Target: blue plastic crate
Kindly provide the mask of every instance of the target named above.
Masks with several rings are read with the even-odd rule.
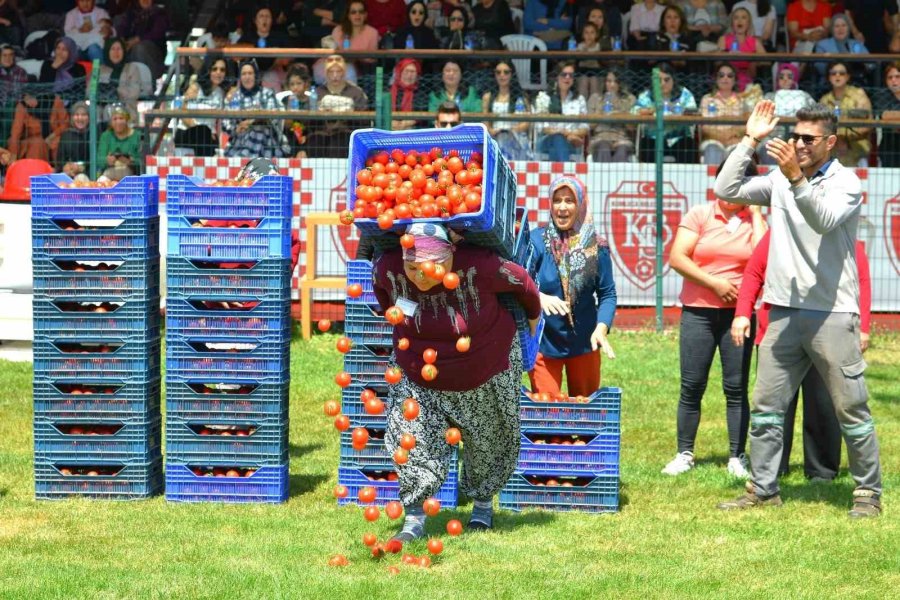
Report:
[[[357,504],[359,490],[365,487],[374,487],[376,491],[376,499],[373,504],[381,507],[393,500],[399,500],[399,483],[395,481],[378,481],[374,479],[389,477],[394,473],[393,469],[363,469],[340,466],[338,470],[338,483],[347,487],[349,493],[346,498],[338,499],[338,505]],[[458,501],[458,476],[457,472],[450,472],[434,497],[440,502],[442,508],[456,508]]]
[[[35,497],[39,500],[67,499],[76,497],[107,500],[134,500],[145,499],[161,493],[163,482],[161,457],[157,457],[150,461],[143,463],[131,463],[111,462],[103,460],[71,461],[59,461],[35,460]],[[91,470],[97,470],[98,475],[86,475]]]
[[[515,243],[512,261],[525,268],[528,273],[533,276],[534,250],[530,242],[530,224],[527,217],[527,208],[521,207],[515,208],[515,222],[518,226],[518,230],[515,234]]]
[[[273,503],[285,502],[288,497],[289,488],[288,465],[262,466],[248,477],[219,477],[199,476],[193,473],[189,465],[165,464],[166,500],[174,502]]]
[[[520,400],[520,415],[522,429],[563,429],[575,432],[592,432],[610,428],[618,428],[620,424],[622,389],[613,387],[603,387],[586,398],[587,402],[575,402],[574,400],[567,402],[542,402],[533,400],[526,395],[527,391],[523,388]]]
[[[261,221],[254,227],[194,227],[186,218],[170,216],[167,225],[167,256],[238,262],[277,258],[291,259],[291,218],[268,218]]]
[[[79,297],[69,298],[54,298],[36,294],[33,303],[34,335],[49,335],[61,338],[92,336],[104,337],[113,336],[127,336],[144,333],[159,328],[160,324],[158,291],[153,296],[145,300],[110,297],[107,302],[93,301]],[[111,307],[100,313],[91,311],[94,306],[99,304],[100,309],[106,306]]]
[[[340,435],[340,463],[342,467],[364,469],[393,470],[395,466],[392,455],[387,451],[384,438],[387,425],[385,417],[373,417],[369,416],[367,421],[362,418],[352,419],[351,427]],[[352,443],[352,429],[360,426],[365,427],[370,433],[369,441],[363,450],[354,450]],[[457,448],[452,448],[449,473],[458,473],[459,463]],[[410,454],[417,452],[415,447]]]
[[[33,218],[121,218],[154,217],[159,213],[158,198],[159,180],[157,175],[128,176],[119,181],[113,188],[79,188],[61,187],[71,185],[72,181],[66,174],[51,174],[31,177],[31,205]]]
[[[51,379],[36,377],[33,386],[34,416],[55,420],[77,418],[117,419],[133,417],[142,414],[160,415],[160,379],[138,380],[95,378],[74,379],[70,377]]]
[[[180,377],[195,379],[226,379],[237,374],[249,379],[271,383],[284,381],[289,378],[290,358],[290,340],[288,336],[277,335],[259,338],[249,336],[243,337],[185,337],[169,330],[166,337],[166,370]],[[241,347],[235,351],[223,349],[230,346]]]
[[[262,383],[252,380],[231,380],[215,382],[208,379],[198,380],[183,379],[167,372],[166,385],[166,407],[167,415],[188,419],[201,418],[206,415],[215,414],[228,418],[242,418],[246,419],[265,418],[281,414],[289,408],[289,381],[274,383]]]
[[[350,143],[347,181],[355,182],[357,172],[365,167],[365,162],[374,151],[398,148],[405,151],[414,149],[423,153],[436,146],[446,149],[457,149],[462,160],[467,160],[475,150],[482,153],[484,166],[482,206],[479,212],[462,214],[446,219],[440,218],[422,218],[415,221],[442,223],[465,234],[467,241],[496,249],[507,258],[511,256],[513,248],[513,211],[516,199],[516,180],[515,175],[493,139],[489,136],[483,124],[468,124],[449,129],[432,129],[395,132],[372,129],[358,129],[351,134]],[[363,231],[377,237],[384,237],[385,233],[378,226],[376,219],[363,218],[355,220],[355,224]],[[392,230],[395,234],[403,232],[413,219],[397,219]],[[348,188],[348,206],[352,210],[356,203],[355,186],[351,184]]]
[[[158,336],[158,330],[154,330],[152,339],[141,334],[126,338],[100,338],[89,336],[58,339],[36,334],[33,344],[34,370],[39,376],[58,378],[67,377],[89,377],[101,374],[105,377],[141,377],[145,379],[158,378],[160,373],[160,340]]]
[[[362,285],[363,293],[360,297],[356,298],[347,297],[346,302],[351,303],[373,305],[377,304],[377,300],[374,292],[373,285],[372,272],[373,266],[371,262],[366,260],[348,260],[346,263],[346,276],[348,285],[357,284]]]
[[[499,508],[515,511],[531,509],[540,509],[558,511],[616,512],[618,508],[619,490],[619,477],[614,475],[587,476],[571,477],[554,473],[524,473],[516,471],[499,494]],[[560,484],[553,486],[535,484],[538,479],[545,483],[551,479]],[[562,485],[570,483],[571,487]]]
[[[168,257],[166,267],[167,293],[168,297],[191,297],[199,294],[204,295],[215,294],[221,297],[228,297],[254,295],[261,298],[282,299],[290,288],[291,278],[290,259],[266,259],[244,263],[225,263],[217,261],[201,261],[180,257]]]
[[[522,365],[523,371],[529,371],[534,367],[539,349],[545,322],[542,313],[536,329],[535,335],[531,335],[530,328],[527,317],[524,310],[512,294],[498,294],[500,303],[510,311],[516,323],[517,330],[522,352]]]
[[[161,420],[158,412],[154,414],[149,411],[138,417],[115,419],[100,419],[89,417],[56,420],[35,416],[34,429],[35,459],[59,462],[66,460],[91,460],[147,462],[160,453],[161,429]],[[111,433],[95,434],[83,433],[97,427],[108,427]]]
[[[211,290],[209,294],[192,298],[181,298],[169,296],[166,303],[166,323],[167,333],[187,337],[226,335],[232,335],[236,332],[250,336],[289,335],[291,322],[289,301],[287,295],[284,299],[274,300],[261,300],[255,297],[239,298],[235,299],[258,303],[251,308],[239,309],[225,309],[214,295],[215,290]]]
[[[367,385],[372,384],[376,385],[384,380],[385,371],[388,367],[392,348],[388,346],[380,345],[353,344],[350,351],[344,354],[344,370],[348,372],[355,382]]]
[[[361,394],[365,388],[371,389],[385,404],[385,414],[387,413],[388,407],[388,401],[389,385],[382,377],[379,381],[370,383],[354,382],[349,386],[342,390],[341,413],[352,418],[357,417],[369,417],[373,416],[365,412],[361,398]]]
[[[393,326],[387,322],[377,305],[372,305],[348,303],[345,306],[345,322],[344,326],[345,334],[353,340],[354,344],[365,344],[377,346],[388,346],[393,344]]]
[[[252,461],[272,465],[287,461],[288,445],[288,415],[286,411],[279,415],[265,419],[250,419],[211,414],[204,418],[181,418],[167,413],[166,428],[166,460],[170,463],[184,464],[207,463],[211,461],[229,462]]]
[[[618,427],[593,433],[577,432],[557,430],[553,432],[528,430],[521,431],[521,444],[517,468],[522,471],[547,473],[556,472],[571,474],[619,475],[620,434]],[[581,445],[565,445],[565,441],[572,442],[577,439],[585,443]],[[542,439],[547,443],[536,443]]]
[[[33,260],[33,287],[36,293],[62,297],[77,296],[102,297],[109,294],[138,299],[146,296],[149,290],[158,289],[160,284],[160,271],[159,258],[139,259],[120,257],[115,261],[108,259],[85,260],[55,259],[44,256],[35,256]]]
[[[136,259],[144,258],[150,259],[159,257],[159,217],[144,218],[97,220],[83,219],[78,221],[43,218],[32,218],[32,253],[35,258],[91,258],[98,259],[119,257],[123,256]],[[69,230],[65,227],[76,227]]]
[[[186,217],[192,219],[233,220],[247,220],[271,217],[288,218],[292,217],[292,178],[288,176],[268,175],[261,178],[251,186],[209,186],[201,179],[173,173],[167,179],[167,192],[166,196],[167,214],[171,217]]]

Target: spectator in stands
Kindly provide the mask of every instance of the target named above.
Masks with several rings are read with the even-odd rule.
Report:
[[[550,122],[539,125],[539,137],[537,143],[538,151],[547,154],[549,161],[559,162],[570,161],[573,154],[578,160],[583,158],[585,140],[590,131],[589,126],[583,122],[574,120]],[[587,103],[585,98],[578,93],[575,87],[575,64],[571,61],[566,61],[559,64],[556,69],[555,83],[550,96],[541,90],[535,100],[535,112],[574,116],[587,114]]]
[[[346,63],[340,55],[331,55],[326,60],[326,83],[316,88],[318,101],[317,110],[324,112],[340,113],[350,111],[365,111],[369,109],[368,98],[362,89],[346,80]],[[314,130],[307,135],[307,152],[311,157],[346,158],[348,149],[350,135],[354,129],[365,126],[363,121],[349,121],[342,119],[317,122]]]
[[[466,41],[468,34],[468,24],[466,11],[458,7],[452,9],[448,17],[448,29],[445,35],[442,37],[440,45],[442,49],[461,50],[466,48]]]
[[[712,91],[701,98],[700,113],[706,118],[726,117],[743,117],[746,112],[743,100],[736,90],[737,71],[730,63],[723,63],[716,68],[715,82]],[[709,125],[702,122],[700,151],[705,165],[718,165],[742,138],[745,128],[741,125]]]
[[[615,3],[604,0],[590,0],[585,2],[580,2],[575,23],[576,31],[580,31],[586,22],[593,22],[601,28],[605,26],[609,34],[610,39],[617,38],[621,41],[623,35],[622,14]],[[600,15],[595,15],[593,11],[597,9],[601,11]],[[598,18],[602,18],[602,24],[598,23]]]
[[[128,175],[140,174],[142,169],[141,136],[140,132],[131,128],[131,117],[127,108],[122,104],[112,104],[110,108],[110,127],[100,135],[97,153],[100,161],[105,161],[106,168],[103,175],[109,179],[117,181]]]
[[[681,6],[684,12],[688,30],[694,33],[698,40],[716,43],[727,27],[728,13],[721,0],[683,0]]]
[[[232,69],[233,62],[218,54],[208,52],[196,80],[190,83],[184,94],[184,101],[186,109],[224,109],[226,94],[234,83],[235,78]],[[195,156],[213,156],[218,145],[215,119],[197,119],[189,117],[178,121],[174,139],[176,146],[191,149]]]
[[[74,179],[78,174],[86,174],[89,178],[92,174],[90,161],[89,111],[86,102],[80,101],[73,104],[70,111],[71,115],[71,120],[69,128],[61,134],[56,160],[54,166],[59,171]]]
[[[879,155],[881,166],[895,168],[900,167],[900,122],[900,100],[900,61],[887,65],[884,71],[884,79],[886,88],[878,91],[878,108],[881,112],[880,120],[895,122],[896,127],[882,127],[882,138],[879,148]]]
[[[14,160],[20,158],[34,158],[49,161],[49,149],[43,132],[47,128],[43,122],[34,115],[39,104],[38,98],[26,93],[16,107],[8,141],[7,147]]]
[[[665,114],[681,114],[685,112],[698,110],[694,95],[677,81],[677,73],[669,63],[660,63],[657,67],[660,71],[660,81]],[[680,164],[697,163],[696,146],[691,127],[684,125],[666,126],[664,138],[664,156],[670,160]],[[655,162],[655,127],[645,127],[640,146],[640,162]],[[649,116],[655,114],[655,104],[653,98],[652,89],[646,89],[638,97],[632,113]]]
[[[896,54],[900,54],[900,25],[895,30],[894,34],[889,46],[889,52]]]
[[[19,9],[15,0],[0,0],[0,44],[10,44],[14,46],[22,46],[25,36],[26,27],[23,15]]]
[[[104,47],[104,58],[100,70],[100,96],[102,101],[107,102],[118,100],[125,104],[132,115],[133,119],[137,118],[137,101],[142,97],[149,97],[153,92],[153,82],[149,70],[139,63],[126,61],[125,45],[121,38],[114,37],[108,39]]]
[[[831,26],[832,6],[826,2],[819,0],[796,0],[788,5],[786,16],[791,51],[806,54],[812,53],[816,42],[826,38]]]
[[[863,89],[849,84],[850,78],[847,64],[842,62],[832,62],[829,68],[828,73],[831,90],[820,98],[819,102],[828,107],[833,107],[839,114],[841,119],[850,119],[871,118],[872,110],[871,102]],[[833,155],[850,168],[855,166],[866,167],[871,146],[869,138],[870,128],[861,127],[839,127],[837,131],[837,142],[834,147]]]
[[[321,46],[321,38],[330,35],[335,26],[339,25],[345,8],[345,0],[305,0],[303,6],[303,19],[304,25],[301,39],[304,47],[317,48]]]
[[[240,119],[223,119],[222,129],[229,134],[229,143],[225,152],[226,156],[237,156],[253,158],[259,157],[272,158],[286,156],[286,142],[282,134],[283,123],[279,120],[247,117]],[[239,68],[239,78],[237,87],[229,91],[225,99],[227,107],[234,110],[281,110],[282,106],[272,90],[261,85],[259,68],[253,59],[243,61]]]
[[[523,25],[525,33],[542,39],[547,45],[548,49],[555,50],[566,49],[565,42],[571,37],[573,28],[572,6],[565,2],[535,0],[537,1],[526,2],[524,8],[524,20]]]
[[[428,111],[428,97],[425,91],[420,89],[420,79],[422,75],[422,67],[418,60],[410,58],[400,59],[394,70],[390,90],[392,111]],[[405,130],[428,126],[422,122],[412,119],[396,120],[392,121],[392,130]]]
[[[646,50],[649,45],[649,39],[655,37],[659,30],[662,13],[665,9],[665,5],[659,4],[654,0],[643,0],[633,5],[630,13],[631,17],[629,25],[629,40],[628,47],[632,50]]]
[[[743,8],[737,8],[731,12],[729,31],[719,39],[718,44],[719,50],[723,52],[731,52],[737,54],[766,54],[765,49],[761,41],[754,35],[752,17],[749,11]],[[731,64],[737,72],[737,89],[742,92],[756,77],[757,67],[760,63],[748,61],[741,61],[732,59]],[[712,164],[718,164],[719,160]]]
[[[368,17],[368,24],[377,30],[379,38],[390,32],[393,33],[399,31],[407,26],[407,12],[408,8],[404,0],[365,0],[365,5]]]
[[[769,53],[776,50],[772,43],[777,27],[777,16],[775,7],[770,0],[741,0],[733,6],[732,11],[742,8],[746,9],[751,15],[753,23],[753,31],[761,40]]]
[[[665,7],[661,15],[658,33],[654,36],[650,36],[647,41],[649,50],[679,52],[694,51],[699,39],[696,33],[688,29],[687,22],[683,11],[680,6],[671,5]],[[680,70],[686,66],[685,61],[672,62]]]
[[[831,25],[831,36],[816,42],[814,50],[816,54],[868,54],[869,52],[865,44],[851,37],[851,22],[845,14],[839,13],[832,16]],[[851,74],[858,80],[865,74],[866,66],[862,63],[850,63]],[[820,82],[827,81],[827,62],[817,62],[815,66]]]
[[[16,64],[16,50],[11,44],[1,44],[0,49],[0,140],[8,140],[16,105],[22,97],[22,89],[28,80],[28,76],[24,69]]]
[[[494,66],[494,84],[482,97],[482,112],[496,114],[510,114],[531,112],[526,94],[522,90],[511,62],[502,59]],[[485,123],[491,136],[497,141],[503,155],[509,160],[534,160],[528,133],[531,125],[527,122],[507,121],[498,120]]]
[[[296,63],[290,66],[286,79],[286,83],[291,94],[283,99],[283,105],[288,110],[309,110],[309,92],[311,81],[311,77],[308,67],[302,63]],[[290,148],[289,156],[296,158],[306,158],[306,131],[302,122],[294,119],[289,119],[285,121],[284,133]]]
[[[475,88],[464,83],[462,70],[458,62],[454,60],[449,60],[444,63],[442,71],[442,84],[439,89],[429,94],[428,111],[435,111],[440,104],[448,100],[454,101],[463,113],[479,112],[483,106]]]
[[[894,0],[844,0],[844,10],[851,19],[850,23],[853,30],[854,37],[860,42],[864,42],[869,50],[874,53],[887,53],[890,34],[884,23],[889,19],[893,21],[894,30],[900,29],[900,19],[898,19],[898,2]]]
[[[716,200],[693,207],[681,220],[670,252],[670,265],[684,278],[680,299],[683,306],[680,321],[680,369],[681,381],[677,415],[677,455],[661,470],[664,475],[679,476],[694,467],[694,448],[701,415],[701,403],[707,386],[710,368],[718,349],[722,373],[722,388],[726,401],[726,415],[729,443],[729,456],[727,471],[732,477],[749,479],[749,462],[745,454],[750,414],[748,398],[748,384],[753,347],[752,338],[745,338],[740,346],[735,345],[731,336],[731,325],[735,315],[735,307],[745,267],[753,251],[768,229],[759,207]],[[756,175],[755,164],[747,168],[747,175]],[[750,337],[754,330],[751,324]]]
[[[608,359],[615,359],[615,353],[607,337],[614,318],[617,298],[608,242],[598,235],[589,210],[589,199],[584,183],[575,177],[563,176],[554,179],[550,184],[549,202],[550,222],[546,227],[533,229],[530,233],[530,246],[533,253],[535,278],[539,288],[540,305],[545,317],[544,331],[534,367],[529,373],[533,393],[550,393],[554,397],[561,392],[564,370],[569,396],[591,396],[601,385],[601,348]]]
[[[149,67],[153,76],[154,80],[162,76],[166,47],[166,34],[169,24],[169,19],[164,9],[160,6],[154,5],[153,0],[132,0],[130,7],[125,11],[118,22],[114,21],[116,32],[125,40],[128,61],[135,61],[143,63]]]
[[[64,24],[65,14],[72,8],[72,0],[41,0],[33,2],[28,2],[21,8],[26,18],[26,24],[25,31],[28,32],[53,29],[62,30]]]
[[[481,34],[483,40],[482,49],[503,49],[500,39],[504,36],[515,33],[515,29],[507,0],[480,0],[473,8],[474,22],[472,28]]]
[[[418,49],[436,49],[440,47],[439,43],[433,29],[426,23],[427,12],[426,3],[422,0],[414,0],[407,6],[407,11],[408,25],[397,30],[395,36],[394,48],[405,48],[408,37],[412,35],[413,48]]]
[[[66,14],[64,26],[64,34],[76,42],[80,51],[79,58],[90,61],[103,59],[103,51],[104,39],[101,32],[102,21],[109,20],[109,14],[102,8],[96,7],[95,0],[76,0],[76,6]]]
[[[793,63],[782,63],[778,65],[776,86],[774,91],[765,95],[766,99],[772,100],[775,104],[775,114],[779,117],[792,117],[801,109],[810,107],[815,104],[814,100],[806,91],[799,89],[799,68]],[[773,131],[772,135],[767,140],[776,137],[786,140],[790,134],[788,126],[778,125]],[[777,164],[764,150],[765,144],[760,144],[763,149],[760,153],[762,164]]]
[[[46,84],[53,92],[38,95],[35,114],[41,121],[43,134],[49,147],[50,163],[54,159],[60,135],[69,126],[69,116],[65,108],[75,100],[83,99],[86,85],[84,68],[76,62],[78,50],[74,40],[63,35],[56,43],[52,59],[44,61],[41,67],[38,83]],[[15,120],[13,128],[15,134]]]
[[[635,134],[634,126],[601,122],[594,125],[588,145],[588,151],[594,162],[627,162],[631,160],[635,150],[634,138]],[[601,93],[592,95],[588,101],[588,114],[629,114],[634,106],[637,99],[630,92],[620,70],[614,67],[606,73]]]
[[[351,0],[348,4],[339,26],[334,28],[332,35],[338,48],[363,51],[377,51],[380,38],[377,29],[367,24],[367,12],[366,3],[362,0]],[[356,61],[357,71],[361,73],[374,67],[376,59],[361,59]]]
[[[292,44],[287,36],[273,29],[274,20],[273,9],[266,5],[262,5],[255,10],[251,27],[246,27],[238,44],[259,48],[275,48],[290,47]],[[277,61],[271,58],[259,57],[257,61],[260,71],[264,73],[270,70]],[[281,89],[281,82],[279,78],[277,90]],[[289,59],[278,59],[283,63]]]
[[[434,125],[435,128],[452,128],[462,123],[461,114],[458,105],[454,102],[449,100],[440,104],[437,110]]]
[[[578,93],[587,98],[598,92],[601,86],[599,76],[600,70],[606,65],[594,58],[583,60],[577,60],[577,67],[578,76],[577,81]],[[594,22],[587,22],[581,30],[580,40],[575,51],[581,53],[596,53],[602,51],[610,51],[612,47],[610,38],[605,29],[601,30]],[[602,19],[602,12],[599,8],[594,11],[599,11]]]

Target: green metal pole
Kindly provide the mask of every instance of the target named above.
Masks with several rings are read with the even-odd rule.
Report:
[[[375,127],[381,129],[387,129],[384,124],[384,117],[383,113],[384,109],[383,93],[382,95],[383,86],[384,70],[383,66],[379,65],[376,67],[375,78],[375,111],[376,115],[375,123]]]
[[[97,178],[98,165],[97,160],[98,132],[98,113],[97,109],[98,105],[97,91],[100,71],[100,60],[94,60],[92,66],[92,70],[88,88],[89,110],[89,120],[90,124],[89,135],[89,159],[90,163],[89,176],[93,181]]]
[[[655,143],[655,205],[656,209],[655,220],[655,238],[656,246],[655,279],[656,328],[657,332],[662,332],[664,328],[663,311],[663,251],[664,247],[663,238],[664,233],[663,226],[663,174],[665,131],[663,120],[664,102],[662,95],[659,69],[654,67],[652,75],[652,85],[655,108],[655,126],[656,130]]]

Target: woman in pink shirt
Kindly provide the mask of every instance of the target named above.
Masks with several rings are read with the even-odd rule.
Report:
[[[366,3],[362,0],[353,0],[348,3],[339,25],[334,28],[332,36],[337,46],[338,51],[345,49],[363,51],[377,51],[380,38],[378,31],[367,23],[368,17]],[[364,65],[371,65],[375,64],[375,59],[362,59],[355,62],[358,70]]]
[[[680,326],[680,364],[681,388],[677,416],[677,454],[661,472],[670,475],[679,475],[693,468],[695,440],[700,421],[701,403],[707,384],[710,367],[717,348],[720,356],[730,447],[727,471],[736,477],[747,478],[749,474],[745,450],[749,420],[748,377],[753,345],[749,340],[743,347],[734,347],[730,333],[737,298],[744,270],[754,248],[766,232],[767,227],[758,207],[735,204],[717,200],[691,209],[681,220],[670,254],[670,265],[685,278],[680,299],[683,305]]]

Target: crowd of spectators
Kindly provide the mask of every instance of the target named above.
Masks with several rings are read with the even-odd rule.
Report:
[[[307,0],[303,2],[229,0],[205,37],[208,48],[331,48],[336,54],[316,61],[263,58],[241,62],[214,54],[186,63],[180,87],[166,93],[185,108],[341,112],[374,110],[375,65],[385,65],[392,111],[433,111],[445,101],[455,101],[463,114],[490,113],[511,118],[485,122],[506,156],[517,161],[531,159],[612,161],[653,160],[655,128],[620,124],[579,122],[578,115],[655,113],[647,67],[660,67],[666,114],[698,114],[698,124],[666,126],[664,155],[672,161],[717,164],[740,136],[735,126],[700,123],[700,117],[743,117],[762,96],[772,97],[780,114],[787,115],[813,101],[825,102],[846,118],[900,118],[900,67],[867,62],[833,62],[830,55],[900,52],[899,0],[795,0],[785,6],[782,0],[421,0]],[[100,59],[99,118],[108,142],[116,146],[140,137],[139,100],[153,98],[163,70],[171,10],[152,0],[0,0],[0,139],[11,157],[43,158],[65,172],[86,172],[84,102],[89,60]],[[369,122],[336,118],[327,120],[179,119],[172,125],[175,151],[202,156],[343,157],[351,130]],[[543,89],[520,80],[518,67],[510,60],[369,58],[344,61],[338,54],[343,49],[369,51],[384,49],[504,49],[503,37],[516,32],[539,38],[548,48],[573,51],[573,60],[554,65]],[[838,155],[845,164],[865,166],[874,155],[886,166],[898,164],[897,130],[885,126],[876,143],[874,130],[845,127],[839,132]],[[139,171],[142,160],[124,154],[99,156],[97,168],[114,174]],[[822,60],[774,63],[747,59],[745,55],[784,51],[822,55]],[[626,49],[669,53],[667,60],[622,60],[604,52]],[[566,122],[516,122],[515,113],[550,113],[575,117]],[[734,59],[718,64],[690,59],[692,53],[733,52]],[[430,121],[402,118],[392,120],[394,129],[423,128]],[[16,64],[28,59],[28,71]]]

